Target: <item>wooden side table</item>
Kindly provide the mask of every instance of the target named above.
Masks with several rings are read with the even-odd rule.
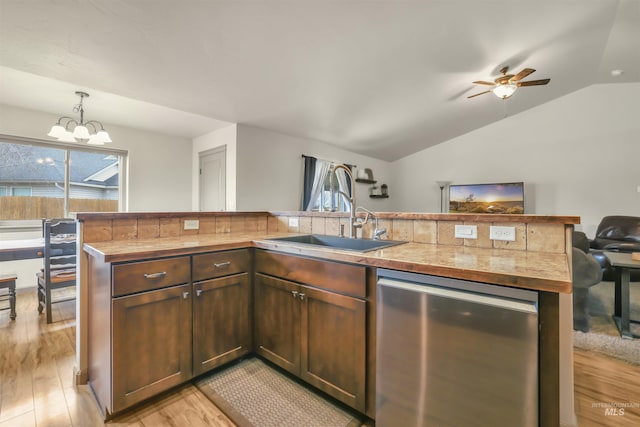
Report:
[[[630,270],[635,269],[640,269],[640,261],[636,261],[632,259],[631,253],[615,252],[611,252],[605,251],[604,253],[615,270],[615,288],[614,311],[613,317],[622,337],[631,339],[640,337],[632,334],[630,327],[630,322],[640,323],[630,318]]]
[[[9,300],[9,307],[2,309],[10,309],[10,319],[15,321],[16,315],[16,285],[17,275],[14,273],[0,275],[0,289],[4,288],[8,289],[8,295],[0,298],[1,301]]]

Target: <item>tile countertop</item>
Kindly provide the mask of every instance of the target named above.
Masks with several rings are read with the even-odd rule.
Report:
[[[84,244],[84,251],[103,262],[119,262],[251,247],[274,250],[285,253],[378,267],[454,278],[549,292],[562,293],[572,293],[572,284],[567,255],[563,253],[549,253],[416,243],[407,243],[364,253],[326,248],[269,240],[270,237],[280,237],[290,235],[286,233],[269,234],[259,233],[226,233],[222,234],[199,235],[142,240],[109,241]]]

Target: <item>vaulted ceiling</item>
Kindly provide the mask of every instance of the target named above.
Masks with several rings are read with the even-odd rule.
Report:
[[[150,129],[192,138],[230,123],[247,124],[295,136],[311,138],[379,159],[395,160],[593,84],[640,82],[640,2],[636,0],[440,0],[408,1],[396,0],[344,1],[310,0],[296,1],[94,0],[83,2],[67,0],[42,0],[35,2],[0,0],[0,102],[66,116],[77,99],[73,92],[82,88],[92,95],[86,102],[87,115],[108,123]],[[493,80],[505,64],[515,73],[526,66],[538,70],[525,80],[551,78],[549,85],[522,88],[504,102],[490,93],[468,100],[467,96],[486,89],[470,83],[475,80]],[[611,76],[614,69],[624,70],[621,76]]]

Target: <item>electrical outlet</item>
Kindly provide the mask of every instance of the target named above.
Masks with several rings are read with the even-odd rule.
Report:
[[[299,218],[295,217],[290,217],[288,223],[289,221],[289,227],[294,227],[292,228],[299,227]]]
[[[455,230],[454,232],[455,238],[477,239],[477,226],[473,225],[455,225]]]
[[[199,229],[199,220],[185,220],[184,223],[184,230],[195,230]]]
[[[516,241],[515,231],[515,227],[507,226],[490,226],[490,240],[512,241]]]

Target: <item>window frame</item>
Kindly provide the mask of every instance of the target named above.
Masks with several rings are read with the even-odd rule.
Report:
[[[65,170],[64,199],[64,216],[69,218],[70,182],[70,164],[69,159],[71,151],[81,151],[93,153],[102,153],[106,155],[114,155],[119,157],[119,163],[118,172],[119,176],[118,189],[118,212],[126,212],[128,208],[127,195],[127,178],[126,173],[128,170],[128,150],[117,149],[76,143],[69,143],[49,141],[35,138],[24,137],[4,134],[0,134],[0,142],[13,144],[37,146],[55,149],[65,150]],[[18,221],[33,221],[31,220],[15,220]]]

